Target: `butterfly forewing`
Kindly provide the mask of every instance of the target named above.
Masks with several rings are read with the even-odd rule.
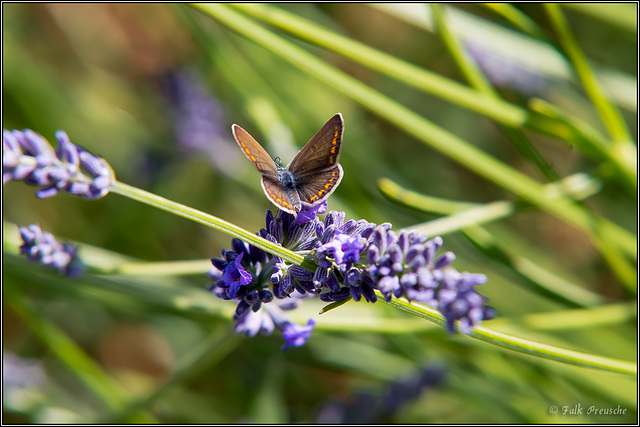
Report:
[[[274,161],[259,143],[246,131],[235,123],[232,127],[232,131],[235,139],[244,154],[256,167],[260,173],[273,179],[277,179],[277,167]]]
[[[310,140],[299,152],[292,161],[288,168],[296,177],[303,177],[332,167],[338,164],[340,154],[342,149],[343,121],[341,114],[339,113],[330,118],[325,124]]]

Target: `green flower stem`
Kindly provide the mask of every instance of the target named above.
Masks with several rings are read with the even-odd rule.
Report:
[[[627,150],[610,150],[610,142],[596,130],[585,122],[575,117],[564,116],[559,118],[554,115],[550,116],[535,110],[526,110],[502,100],[477,91],[424,69],[326,29],[321,26],[278,8],[263,4],[233,4],[232,6],[256,18],[289,32],[299,38],[335,52],[356,62],[418,89],[488,117],[506,126],[514,128],[525,127],[560,139],[576,145],[597,161],[607,159],[618,172],[624,183],[630,188],[636,189],[636,167],[630,164]],[[227,17],[231,12],[224,12],[212,5],[202,5],[194,4],[197,8],[219,19],[222,12]],[[250,38],[249,29],[241,28],[236,31]],[[234,14],[232,19],[237,21],[241,16]],[[276,51],[276,54],[283,56],[282,52]],[[265,42],[259,43],[266,47]]]
[[[480,5],[492,11],[509,22],[524,33],[536,39],[542,40],[546,40],[547,37],[543,29],[533,20],[528,16],[512,5],[507,3],[481,3]]]
[[[448,27],[441,5],[436,3],[430,5],[436,28],[444,44],[447,49],[466,80],[478,91],[494,98],[498,98],[497,93],[493,87],[485,77],[479,70],[475,63],[469,60],[469,56],[461,47]]]
[[[240,239],[245,242],[276,255],[289,262],[314,271],[316,266],[312,263],[301,256],[279,245],[273,243],[255,234],[249,232],[233,224],[211,215],[187,206],[123,183],[115,181],[110,191],[194,221],[223,232],[229,235]]]
[[[633,376],[637,375],[637,364],[625,361],[579,352],[513,336],[483,327],[473,327],[469,336],[496,346],[548,360],[558,361],[572,365],[621,373]],[[442,315],[437,310],[395,299],[387,303],[387,304],[429,321],[445,326],[446,322]],[[379,298],[383,300],[383,295],[376,291]]]
[[[582,13],[595,19],[616,27],[631,34],[635,37],[637,34],[637,4],[632,2],[622,3],[592,2],[594,3],[563,3],[563,7],[569,9],[573,9]]]
[[[110,411],[117,412],[126,406],[127,399],[125,394],[118,385],[111,380],[98,365],[63,332],[43,317],[39,313],[24,296],[11,286],[5,286],[3,290],[5,299],[11,306],[30,327],[35,334],[72,373],[107,406]],[[157,422],[156,418],[140,409],[130,413],[127,421],[133,423],[152,423]]]
[[[469,55],[463,48],[450,30],[444,13],[440,4],[435,3],[431,4],[432,14],[438,31],[446,47],[457,65],[468,82],[479,91],[496,99],[500,99],[495,89],[489,82]],[[560,178],[544,159],[529,140],[522,130],[498,124],[502,132],[507,135],[514,145],[525,158],[532,164],[539,169],[548,181],[555,181]]]
[[[602,119],[610,134],[616,143],[620,145],[627,145],[632,143],[631,136],[619,110],[609,101],[602,88],[592,72],[588,64],[585,56],[572,33],[561,9],[559,4],[554,4],[548,3],[543,5],[558,36],[559,40],[566,52],[588,95],[591,99],[600,114]]]

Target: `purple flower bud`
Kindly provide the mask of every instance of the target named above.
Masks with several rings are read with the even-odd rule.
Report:
[[[274,298],[273,293],[268,290],[264,289],[260,291],[259,294],[260,301],[264,302],[262,303],[267,303],[271,302]]]
[[[340,226],[344,223],[345,213],[346,212],[330,211],[325,218],[325,228],[331,225],[335,225],[337,229]]]
[[[265,226],[266,230],[268,230],[270,229],[270,225],[274,218],[272,211],[269,209],[267,209],[265,217]]]
[[[62,275],[74,278],[80,276],[84,269],[80,261],[77,256],[77,249],[74,245],[58,243],[52,233],[44,232],[37,224],[33,224],[27,227],[19,227],[19,231],[22,237],[23,243],[20,247],[20,253],[27,256],[30,261],[39,262],[48,267],[53,267]]]
[[[362,294],[369,303],[374,303],[377,301],[377,297],[373,289],[373,287],[369,286],[361,286]]]
[[[240,316],[252,306],[247,302],[243,300],[239,302],[236,308],[235,313],[238,316]]]
[[[334,271],[330,271],[329,274],[326,284],[329,290],[333,292],[336,292],[340,290],[340,284],[337,278],[333,272]]]
[[[438,292],[437,298],[438,298],[441,307],[443,307],[455,300],[456,296],[456,292],[454,290],[448,289],[443,289]]]
[[[351,286],[349,287],[348,287],[351,298],[358,303],[361,299],[362,295],[362,289],[358,286]]]
[[[479,274],[463,273],[463,278],[466,283],[472,286],[480,285],[486,283],[487,281],[487,276],[483,274]]]
[[[387,241],[386,234],[386,230],[380,226],[373,232],[372,244],[378,249],[381,254],[387,251],[387,247],[386,243]]]
[[[280,242],[282,241],[284,236],[284,232],[283,225],[281,219],[277,216],[270,224],[268,230],[269,234],[271,234],[276,240],[276,241]]]
[[[434,247],[434,251],[437,251],[442,247],[443,243],[443,239],[439,236],[437,236],[428,241],[432,243]]]
[[[324,293],[320,295],[320,299],[325,302],[342,301],[350,297],[350,288],[344,287],[337,290],[328,293]]]
[[[234,298],[240,286],[244,286],[250,284],[253,278],[251,274],[245,270],[241,263],[244,253],[244,252],[238,255],[232,263],[227,264],[223,275],[223,279],[226,285],[229,286],[229,295]]]
[[[293,278],[294,278],[300,281],[309,281],[307,282],[313,281],[313,279],[314,273],[311,272],[303,268],[296,265],[294,265],[289,268],[289,272]]]
[[[439,257],[436,261],[434,265],[434,268],[438,269],[442,269],[449,266],[455,259],[455,255],[454,253],[449,251],[450,252],[446,252]]]
[[[339,227],[337,228],[340,232],[345,234],[350,235],[354,234],[355,230],[356,230],[357,224],[355,220],[351,219],[346,222]]]
[[[321,236],[320,242],[323,244],[329,243],[334,237],[338,228],[334,225],[328,225],[330,226],[325,227],[323,234]]]
[[[367,263],[371,265],[376,263],[380,261],[380,254],[379,249],[374,245],[370,245],[367,251]]]
[[[248,255],[247,245],[241,240],[237,238],[233,238],[231,244],[232,249],[238,254],[243,254]]]
[[[294,287],[294,280],[292,276],[288,274],[287,274],[281,279],[279,287],[280,295],[287,295],[289,294],[293,291]]]
[[[55,131],[55,136],[58,143],[58,158],[66,164],[70,174],[74,174],[78,172],[80,164],[79,154],[77,146],[73,145],[65,131]]]
[[[324,223],[320,221],[319,221],[315,223],[315,233],[318,237],[323,235],[325,227],[324,228]]]
[[[377,226],[375,223],[367,223],[364,227],[360,233],[361,236],[366,239],[369,239],[373,233]]]
[[[52,184],[48,186],[37,190],[35,194],[37,198],[42,199],[43,199],[55,196],[58,192],[58,190],[55,184]]]
[[[315,271],[313,277],[313,283],[316,289],[318,289],[325,285],[329,276],[329,270],[326,268],[322,267],[318,267]]]
[[[310,337],[313,330],[315,326],[315,322],[313,319],[309,319],[306,326],[303,326],[291,323],[288,323],[282,328],[283,336],[285,339],[285,343],[282,349],[284,351],[292,347],[299,347],[305,344],[306,340]]]
[[[396,245],[398,249],[401,253],[403,255],[407,253],[409,248],[409,236],[407,232],[403,230],[398,234]]]
[[[383,294],[386,293],[392,292],[400,286],[399,281],[397,276],[384,276],[378,281],[377,286],[378,290],[380,290]]]
[[[344,283],[345,285],[350,286],[360,286],[362,279],[362,277],[359,269],[352,267],[352,268],[348,270],[345,276]]]

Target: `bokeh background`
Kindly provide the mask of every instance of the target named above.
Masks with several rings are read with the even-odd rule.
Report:
[[[23,182],[3,185],[4,259],[3,350],[4,422],[314,423],[321,422],[464,423],[629,423],[637,421],[636,378],[519,355],[463,336],[448,336],[443,329],[382,304],[350,303],[317,318],[321,304],[310,303],[297,315],[301,322],[314,315],[319,325],[305,347],[282,352],[279,335],[246,339],[232,334],[232,307],[204,292],[208,260],[230,245],[230,236],[115,194],[93,202],[64,194],[40,201]],[[405,206],[380,192],[379,180],[386,177],[406,189],[442,199],[483,204],[518,197],[415,138],[402,127],[191,6],[162,4],[3,4],[3,128],[33,129],[52,141],[54,130],[65,129],[73,142],[107,159],[119,180],[211,214],[257,233],[269,205],[254,169],[237,148],[229,130],[232,123],[239,124],[286,164],[331,115],[341,111],[345,121],[342,183],[329,202],[329,209],[344,210],[349,218],[392,223],[395,229],[412,227],[442,215]],[[444,235],[444,250],[455,251],[457,270],[484,273],[490,280],[481,290],[500,317],[485,326],[535,340],[598,355],[631,361],[637,359],[636,289],[624,285],[585,234],[544,211],[525,205],[516,214],[485,226],[489,234],[534,265],[597,297],[599,310],[575,315],[582,306],[544,294],[529,275],[458,231]],[[637,193],[615,179],[603,163],[570,142],[528,129],[519,129],[549,166],[546,174],[530,164],[495,120],[422,90],[256,20],[264,27],[508,165],[541,182],[582,172],[598,179],[598,189],[582,206],[637,236]],[[539,98],[607,135],[607,129],[568,62],[542,4],[513,5],[536,31],[526,33],[497,9],[475,4],[459,4],[445,8],[452,30],[503,100],[526,109],[532,99]],[[412,9],[383,4],[280,4],[272,6],[460,84],[468,85],[433,23],[429,5],[414,4]],[[566,3],[561,9],[602,86],[637,140],[637,4],[580,5]],[[111,265],[124,259],[151,262],[194,260],[199,271],[179,276],[157,273],[64,279],[16,257],[16,225],[37,223],[63,240],[79,243],[96,264]],[[402,385],[426,368],[439,380],[413,393],[395,410],[371,419],[371,401],[402,395]],[[553,415],[550,406],[627,408],[626,415]],[[201,301],[201,307],[178,303],[179,298]]]

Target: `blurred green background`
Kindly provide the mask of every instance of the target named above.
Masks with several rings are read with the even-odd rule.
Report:
[[[42,379],[4,396],[4,422],[315,423],[326,401],[356,403],[359,393],[379,394],[395,379],[414,374],[421,365],[435,364],[446,369],[444,383],[407,403],[398,413],[377,422],[408,423],[630,423],[637,422],[637,379],[520,355],[462,336],[448,336],[443,329],[383,305],[349,304],[320,317],[314,334],[304,347],[280,353],[281,336],[246,338],[231,335],[233,306],[205,293],[207,260],[230,246],[230,236],[114,194],[93,202],[63,194],[44,200],[35,199],[32,188],[13,181],[3,186],[4,255],[4,331],[3,348],[42,370]],[[407,207],[380,194],[378,180],[385,177],[409,190],[444,199],[481,204],[517,198],[513,193],[469,170],[466,164],[421,142],[400,123],[248,39],[188,5],[116,4],[3,4],[3,9],[3,129],[34,129],[52,142],[54,130],[65,129],[73,142],[108,160],[119,180],[211,214],[256,233],[264,224],[264,212],[269,206],[254,169],[237,148],[229,130],[237,122],[285,164],[332,115],[341,111],[345,122],[342,183],[329,201],[329,209],[344,210],[349,218],[392,223],[395,229],[412,227],[441,216]],[[500,317],[485,326],[554,345],[629,361],[637,359],[636,289],[622,283],[621,275],[580,230],[538,208],[526,207],[510,217],[483,227],[513,255],[526,257],[532,264],[594,297],[595,304],[574,304],[540,290],[540,280],[457,230],[444,236],[444,249],[456,252],[456,269],[487,274],[489,281],[481,290]],[[598,180],[599,190],[580,205],[637,236],[637,193],[617,178],[606,161],[575,144],[526,127],[515,128],[549,165],[541,172],[514,146],[513,135],[486,114],[407,84],[394,77],[254,19],[242,9],[223,7],[250,19],[468,143],[539,182],[583,172]],[[517,4],[507,12],[477,4],[446,6],[449,28],[482,67],[500,98],[525,111],[537,97],[606,136],[608,130],[566,57],[542,4]],[[411,11],[389,4],[278,4],[271,7],[311,21],[337,34],[464,85],[469,85],[433,24],[430,5],[414,4]],[[566,5],[561,8],[597,79],[637,141],[637,41],[636,4]],[[81,250],[103,264],[126,257],[143,261],[201,260],[200,273],[175,277],[157,275],[91,277],[69,282],[15,257],[16,225],[37,223],[63,240],[87,244]],[[553,415],[548,408],[576,405],[627,409],[626,415]],[[295,318],[303,322],[323,306],[312,302]],[[586,317],[576,312],[586,305],[605,307]],[[79,368],[82,350],[94,370]],[[628,256],[624,261],[637,277],[636,259]],[[565,313],[557,324],[544,314]]]

